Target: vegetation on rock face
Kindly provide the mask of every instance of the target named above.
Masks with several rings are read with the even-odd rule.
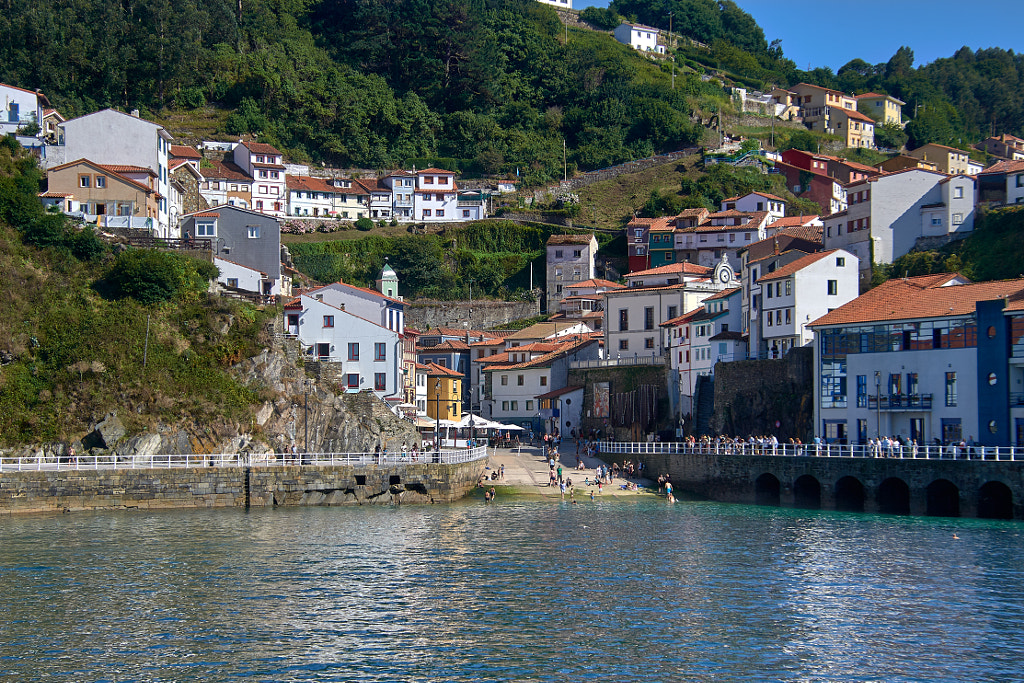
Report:
[[[260,351],[267,315],[243,303],[201,295],[213,267],[179,255],[130,250],[113,259],[95,235],[60,215],[43,213],[36,196],[38,175],[32,158],[16,146],[0,145],[0,295],[5,303],[0,325],[0,446],[79,437],[110,410],[118,410],[123,422],[133,431],[166,423],[229,424],[247,420],[251,404],[259,398],[257,389],[244,386],[234,379],[228,366]],[[120,272],[126,298],[108,299],[96,293],[98,280]],[[149,266],[158,276],[153,283],[144,271]],[[76,249],[75,245],[88,243],[89,249]],[[40,241],[40,233],[54,238]]]

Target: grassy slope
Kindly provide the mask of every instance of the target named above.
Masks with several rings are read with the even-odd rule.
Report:
[[[240,385],[230,374],[228,365],[259,351],[265,314],[237,302],[215,299],[145,307],[131,300],[105,301],[91,287],[103,268],[84,264],[67,255],[23,246],[17,231],[0,224],[0,296],[4,301],[5,316],[0,317],[0,349],[14,358],[0,370],[0,445],[78,438],[109,411],[116,410],[130,430],[153,428],[159,423],[221,424],[244,421],[259,393]],[[146,349],[147,315],[150,341]]]

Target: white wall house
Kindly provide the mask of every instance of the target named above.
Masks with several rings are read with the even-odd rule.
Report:
[[[429,168],[424,170],[416,172],[416,184],[414,215],[414,220],[438,222],[459,220],[457,187],[455,181],[455,173],[441,169]]]
[[[154,189],[159,193],[157,223],[153,231],[159,237],[178,237],[177,227],[170,225],[169,199],[169,154],[172,137],[162,126],[112,109],[107,109],[66,121],[60,126],[63,133],[63,145],[47,146],[47,154],[42,163],[47,167],[60,165],[66,160],[88,159],[102,165],[146,167],[155,174]]]
[[[617,41],[630,46],[639,51],[664,54],[666,48],[658,43],[659,29],[640,24],[634,24],[623,22],[614,30],[614,36]]]
[[[287,209],[287,215],[294,216],[331,217],[336,216],[335,205],[335,187],[322,179],[305,176],[298,176],[286,175],[286,184],[288,192]]]
[[[282,153],[272,146],[264,143],[242,142],[233,149],[233,160],[252,180],[252,209],[258,212],[278,217],[285,217],[287,208],[287,200],[286,172]]]
[[[772,219],[768,211],[755,211],[751,212],[732,209],[706,215],[700,222],[687,221],[685,227],[679,221],[674,235],[677,260],[686,261],[708,267],[713,266],[725,256],[734,271],[738,272],[741,265],[739,254],[741,250],[766,237],[766,230]]]
[[[0,83],[0,136],[13,135],[20,129],[30,124],[38,124],[42,130],[44,116],[44,110],[49,104],[45,97],[41,93],[6,84]],[[38,143],[38,139],[32,142],[33,146]]]
[[[781,218],[785,217],[786,203],[784,199],[768,193],[758,192],[751,192],[745,195],[732,197],[721,200],[721,211],[735,210],[742,212],[757,212],[764,211],[768,212],[768,223],[770,224]]]
[[[398,332],[361,317],[342,307],[341,297],[331,296],[332,291],[322,292],[315,290],[286,304],[284,313],[289,331],[294,330],[307,355],[325,362],[340,364],[341,388],[348,392],[371,390],[382,398],[402,398],[402,343]],[[318,292],[324,297],[317,299]]]
[[[856,256],[844,250],[831,250],[806,255],[761,277],[757,282],[761,290],[761,308],[758,318],[758,354],[777,359],[793,348],[809,344],[813,338],[809,323],[856,298],[859,292],[858,277],[858,262]]]
[[[862,287],[870,281],[872,264],[888,264],[912,250],[919,238],[973,231],[975,198],[975,179],[965,176],[949,176],[940,172],[914,168],[857,181],[847,185],[848,209],[823,218],[825,229],[823,239],[824,249],[842,248],[854,254],[859,260]]]

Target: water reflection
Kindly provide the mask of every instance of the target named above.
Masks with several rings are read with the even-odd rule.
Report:
[[[1017,677],[1016,662],[1024,661],[1022,551],[1018,524],[839,514],[695,503],[599,503],[578,505],[537,503],[399,508],[330,508],[90,514],[7,518],[0,553],[1,669],[14,679],[107,680],[177,680],[199,678],[280,681],[506,680],[543,681],[598,677],[610,680],[1004,680]]]

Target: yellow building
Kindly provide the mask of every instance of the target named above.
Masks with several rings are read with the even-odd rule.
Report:
[[[876,120],[883,124],[894,124],[902,127],[905,125],[902,119],[902,107],[906,103],[896,98],[888,95],[870,92],[856,96],[859,109],[867,109],[869,114]]]
[[[430,362],[427,373],[427,416],[433,420],[439,419],[443,420],[460,421],[462,417],[461,411],[463,374]]]
[[[966,151],[934,143],[929,143],[910,151],[906,153],[913,157],[935,164],[938,171],[952,175],[970,175],[969,158],[969,153]]]

